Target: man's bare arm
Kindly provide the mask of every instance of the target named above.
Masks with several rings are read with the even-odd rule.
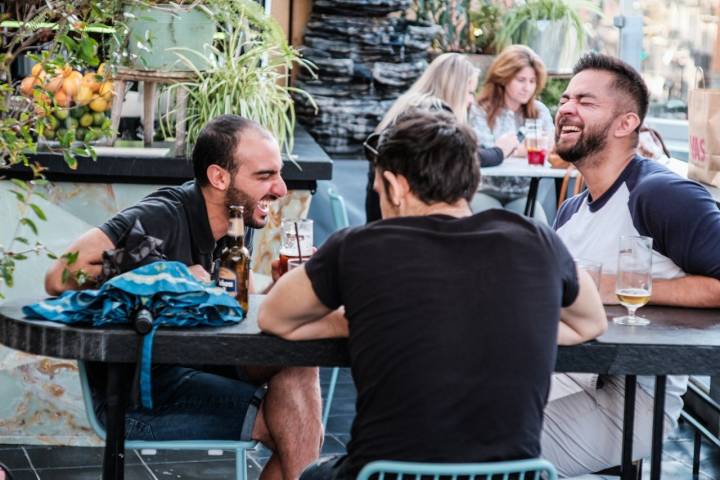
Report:
[[[51,295],[57,295],[67,290],[82,288],[75,281],[74,275],[69,275],[66,282],[63,282],[63,271],[67,268],[72,274],[82,270],[92,279],[101,273],[102,253],[106,250],[116,248],[108,236],[98,228],[93,228],[82,235],[69,246],[65,253],[77,252],[78,256],[76,261],[70,266],[64,258],[57,259],[47,272],[45,278],[45,289]]]
[[[607,328],[607,317],[595,285],[588,273],[582,270],[578,270],[579,294],[571,305],[562,309],[558,333],[558,345],[571,345],[581,343],[595,338],[604,332]]]
[[[701,308],[720,308],[720,280],[710,277],[695,275],[688,276],[672,279],[653,279],[652,293],[650,303],[660,305],[679,306]],[[615,275],[603,275],[601,288],[603,303],[607,305],[619,303],[615,293]]]
[[[258,326],[265,332],[274,334],[283,338],[296,340],[326,338],[347,335],[347,325],[343,327],[344,316],[340,313],[329,315],[331,311],[318,299],[303,266],[292,270],[281,277],[268,294],[259,311],[258,318]]]
[[[654,304],[676,306],[703,308],[720,308],[720,280],[709,277],[694,275],[687,276],[668,280],[653,279],[652,292],[650,302]]]

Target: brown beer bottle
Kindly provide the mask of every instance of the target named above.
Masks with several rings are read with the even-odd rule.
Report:
[[[230,240],[228,247],[224,249],[221,255],[218,279],[218,286],[222,287],[231,295],[235,297],[245,313],[248,312],[249,279],[250,265],[249,251],[244,244],[244,223],[243,218],[244,206],[232,205],[230,209],[230,222],[228,233]]]

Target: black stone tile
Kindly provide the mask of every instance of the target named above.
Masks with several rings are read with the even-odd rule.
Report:
[[[0,450],[0,462],[6,465],[10,470],[31,468],[28,462],[22,447],[14,446],[16,448]]]
[[[333,434],[349,434],[354,417],[354,415],[332,415],[332,411],[327,424],[327,431]]]
[[[42,446],[40,447],[27,450],[34,467],[38,469],[65,467],[95,467],[102,466],[104,449],[101,447],[76,447],[54,446]],[[137,464],[140,462],[131,454],[127,454],[126,459],[126,465]]]
[[[342,383],[342,384],[338,382],[334,394],[334,399],[340,399],[351,400],[354,404],[357,394],[354,384],[350,383]]]
[[[179,462],[172,464],[152,464],[148,466],[159,479],[196,480],[225,480],[235,478],[235,462],[233,458],[232,462],[228,460],[220,461],[198,462]]]
[[[344,415],[348,415],[355,416],[355,402],[347,398],[339,398],[333,397],[333,399],[330,411],[330,416]]]
[[[347,452],[346,451],[345,445],[332,435],[326,435],[324,440],[323,447],[321,453],[323,455],[343,454]]]
[[[157,450],[156,454],[151,455],[143,454],[138,450],[137,453],[141,456],[143,461],[148,464],[178,463],[222,461],[235,460],[235,451],[231,450],[224,450],[222,455],[209,455],[207,450]],[[131,455],[138,461],[138,456],[134,453]]]
[[[64,468],[44,469],[36,470],[41,480],[99,480],[102,476],[102,467],[88,467],[84,468]],[[153,480],[153,478],[144,466],[140,465],[126,465],[125,470],[125,480]],[[36,477],[30,477],[36,480]]]
[[[337,439],[340,442],[346,446],[350,440],[350,433],[331,433],[331,435]]]
[[[35,472],[32,470],[19,470],[15,471],[12,471],[13,479],[16,480],[37,480],[37,476]]]

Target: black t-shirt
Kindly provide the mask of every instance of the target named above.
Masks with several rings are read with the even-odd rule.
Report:
[[[162,188],[148,195],[135,205],[120,212],[99,227],[117,247],[136,220],[140,221],[146,233],[163,241],[160,248],[168,260],[179,261],[189,266],[197,264],[201,265],[210,273],[213,259],[218,254],[218,244],[223,244],[224,238],[216,243],[210,227],[205,201],[199,186],[192,180],[180,186]],[[253,228],[245,228],[245,243],[248,249],[252,251]]]
[[[163,241],[160,249],[168,260],[181,262],[189,266],[197,264],[201,265],[211,274],[213,269],[213,260],[218,257],[226,238],[215,241],[210,225],[205,201],[199,186],[192,180],[180,186],[162,188],[148,195],[136,204],[121,211],[99,227],[110,239],[116,248],[123,247],[123,238],[138,219],[142,225],[145,233]],[[101,395],[105,390],[106,380],[105,369],[102,364],[90,363],[88,374],[93,391]],[[245,244],[251,252],[254,228],[245,228]],[[167,365],[153,365],[153,378],[163,374],[164,370],[174,368]]]
[[[540,432],[555,359],[560,308],[572,303],[579,292],[574,261],[557,235],[549,228],[508,211],[494,209],[461,219],[440,215],[391,219],[337,232],[311,257],[305,267],[314,290],[323,304],[332,309],[344,304],[350,328],[349,345],[353,377],[358,391],[357,411],[344,469],[347,476],[354,476],[365,463],[379,459],[436,462],[476,462],[537,457],[540,453]]]

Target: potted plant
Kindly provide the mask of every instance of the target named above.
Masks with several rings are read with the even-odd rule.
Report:
[[[127,56],[124,63],[133,68],[164,71],[187,70],[187,66],[170,49],[181,47],[203,52],[212,44],[216,28],[216,21],[212,10],[198,1],[188,2],[169,2],[157,3],[135,0],[125,4],[122,10],[124,33],[127,38],[124,42]],[[203,70],[207,65],[203,57],[198,56],[191,59],[193,67]]]
[[[552,72],[568,71],[577,59],[584,46],[587,33],[580,15],[581,9],[598,15],[602,12],[589,0],[528,0],[512,8],[503,16],[500,29],[497,33],[495,41],[498,51],[511,43],[519,43],[527,45],[535,51],[544,61],[547,69]]]
[[[251,0],[222,0],[223,6],[206,4],[218,14],[219,37],[207,53],[186,48],[175,48],[170,50],[180,58],[186,68],[195,72],[195,78],[169,87],[171,93],[183,88],[188,94],[187,115],[187,139],[186,146],[189,154],[200,131],[209,120],[221,114],[238,114],[256,121],[270,130],[288,154],[292,151],[295,116],[291,93],[306,94],[302,90],[289,86],[289,70],[295,66],[311,69],[312,65],[301,57],[298,51],[289,45],[280,26],[266,14],[261,6]],[[207,67],[203,70],[196,67],[192,60],[197,57],[207,58]],[[173,120],[175,111],[171,110],[163,116],[165,125]]]

